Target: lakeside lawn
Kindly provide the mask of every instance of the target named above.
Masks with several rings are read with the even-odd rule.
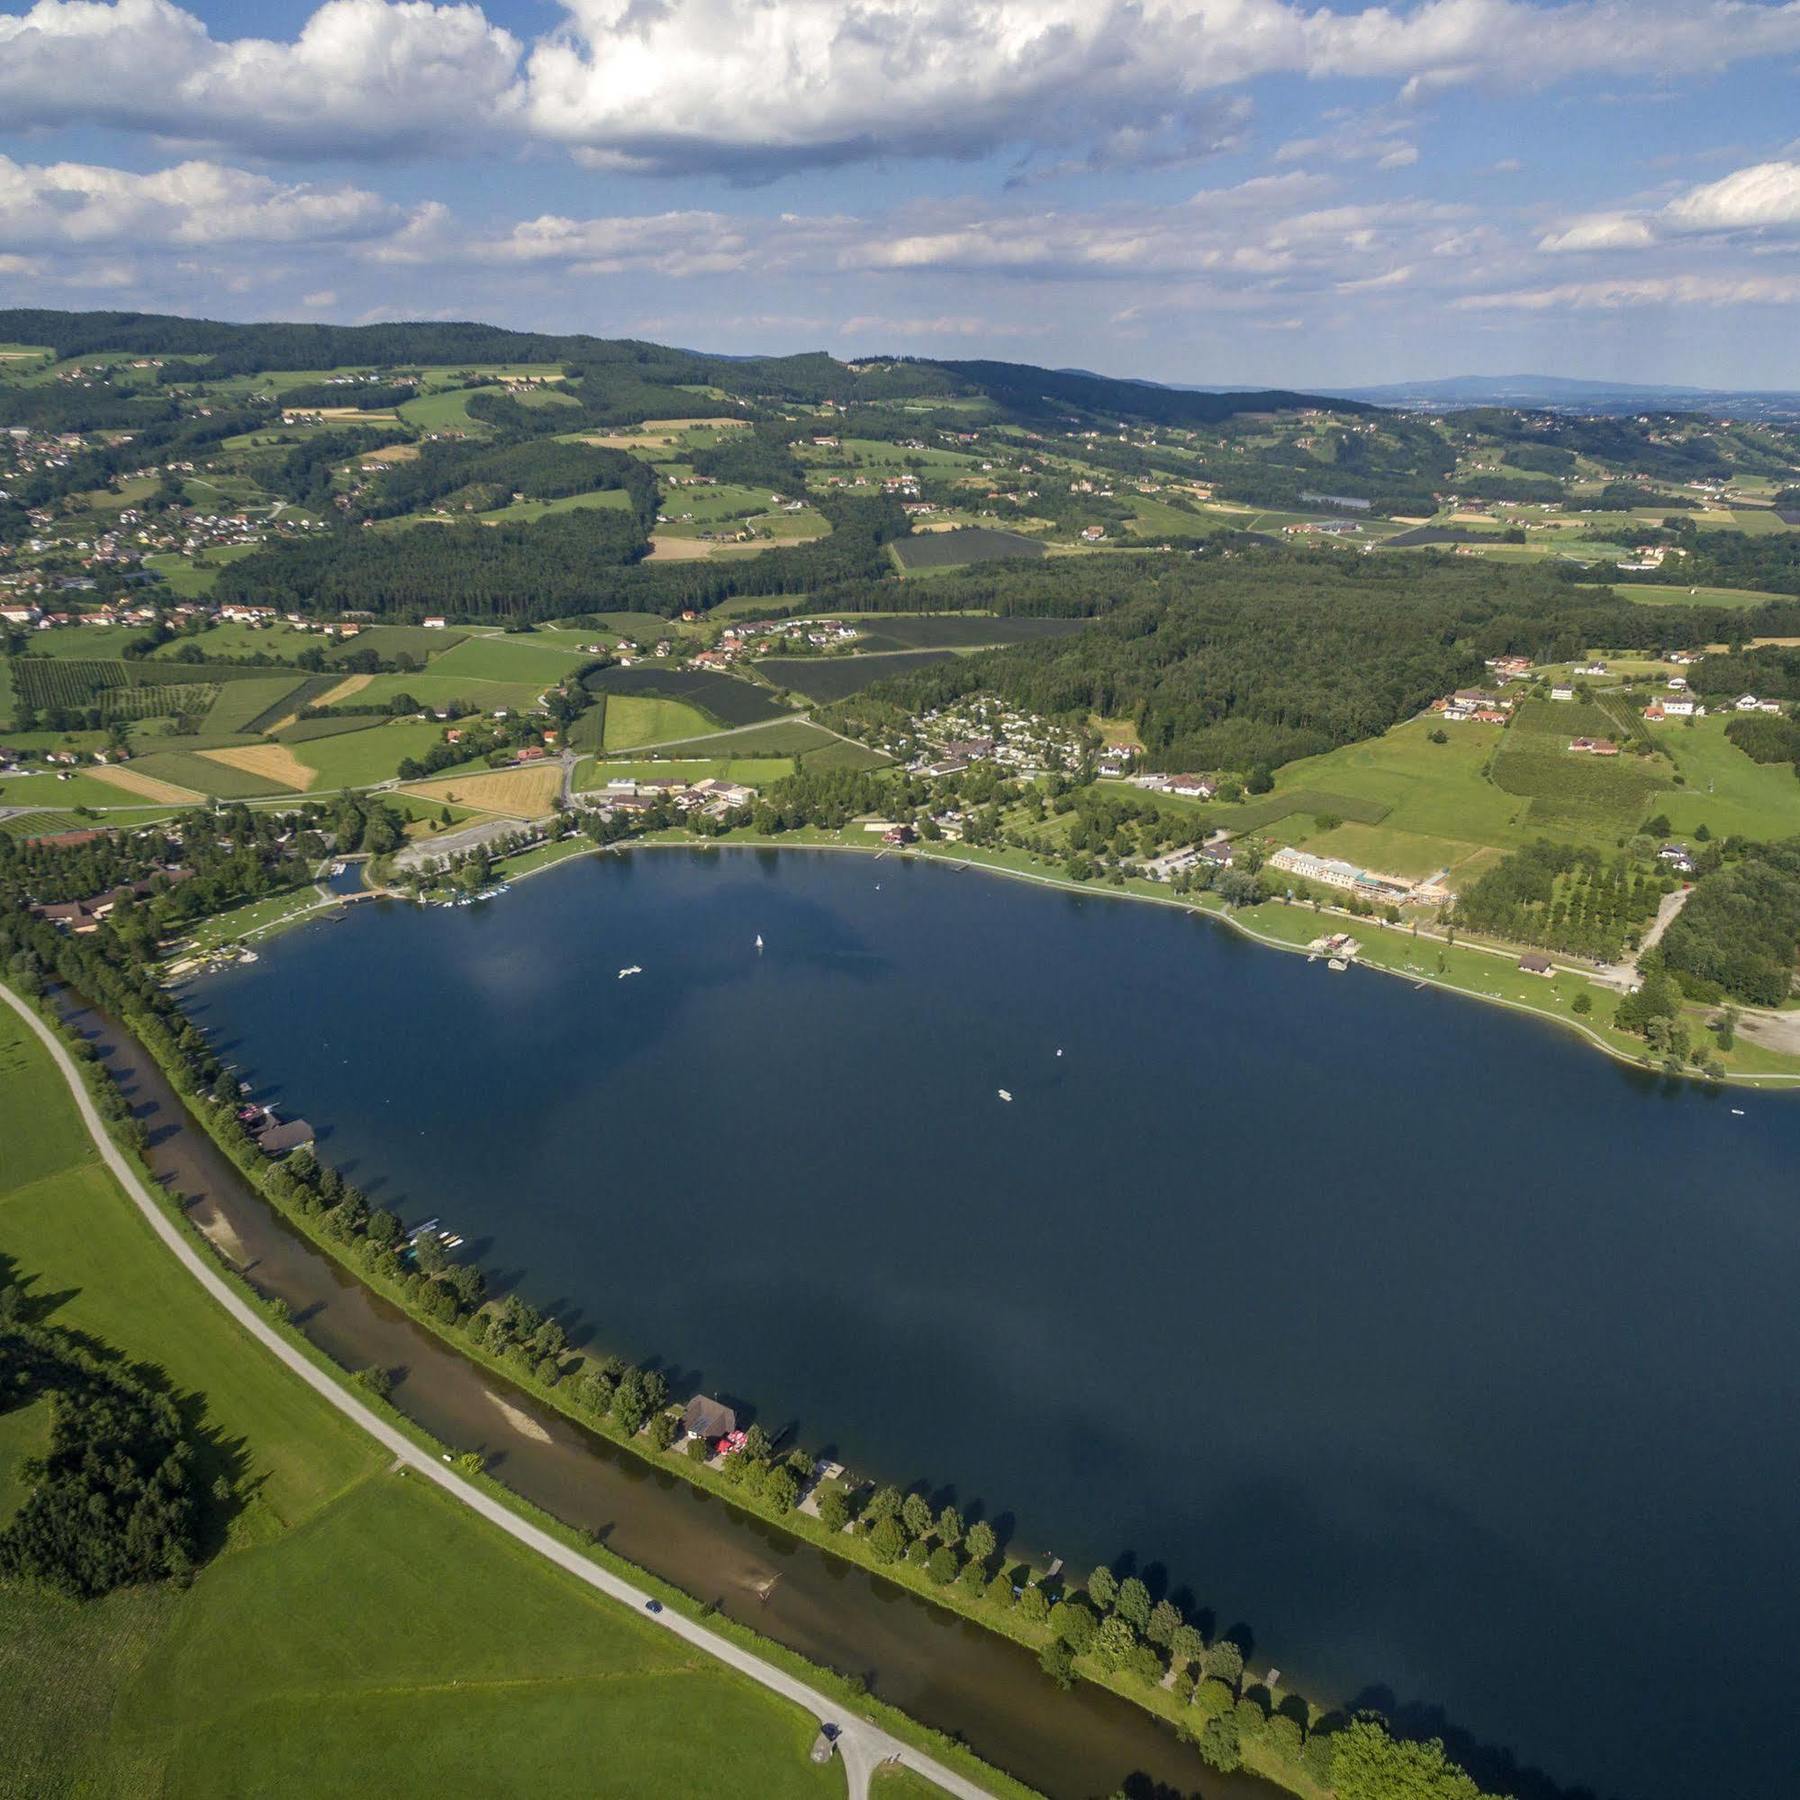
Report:
[[[199,1417],[203,1488],[224,1474],[244,1498],[223,1522],[223,1544],[187,1589],[128,1589],[82,1606],[26,1588],[0,1584],[0,1738],[9,1748],[0,1791],[25,1796],[164,1793],[207,1795],[379,1792],[426,1796],[490,1785],[553,1796],[682,1793],[825,1797],[843,1793],[842,1768],[808,1763],[815,1723],[535,1557],[426,1483],[392,1473],[381,1449],[247,1338],[175,1262],[102,1167],[47,1054],[10,1010],[0,1020],[0,1247],[52,1323],[77,1328],[159,1369]]]

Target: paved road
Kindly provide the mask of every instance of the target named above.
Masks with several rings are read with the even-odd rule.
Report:
[[[160,1206],[106,1132],[70,1055],[49,1027],[13,992],[0,986],[0,995],[43,1041],[71,1090],[86,1126],[105,1163],[164,1243],[201,1286],[260,1344],[397,1459],[508,1534],[596,1590],[643,1614],[649,1595],[559,1541],[461,1477],[363,1405],[283,1338],[206,1260]],[[899,1760],[961,1800],[986,1800],[988,1791],[875,1725],[849,1714],[838,1704],[783,1669],[682,1614],[664,1608],[653,1622],[825,1722],[836,1723],[850,1800],[864,1800],[873,1771],[884,1761]]]

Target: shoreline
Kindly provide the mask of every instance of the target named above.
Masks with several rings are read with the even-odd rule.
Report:
[[[881,858],[887,855],[1015,880],[1077,896],[1140,902],[1183,912],[1224,925],[1263,947],[1308,956],[1305,946],[1262,932],[1235,909],[1102,884],[1084,883],[958,855],[942,854],[913,846],[902,849],[851,844],[788,842],[780,840],[643,838],[604,846],[585,846],[505,877],[510,882],[522,881],[590,853],[594,855],[628,854],[640,850],[732,850],[826,852]],[[1621,1066],[1643,1074],[1702,1084],[1780,1091],[1784,1084],[1800,1085],[1800,1071],[1728,1072],[1716,1083],[1686,1069],[1677,1078],[1637,1058],[1580,1019],[1553,1014],[1506,996],[1482,992],[1429,971],[1393,969],[1378,961],[1358,962],[1360,968],[1492,1006],[1572,1032]],[[1394,929],[1325,904],[1314,916],[1339,920],[1362,942],[1365,927],[1384,942]],[[1454,943],[1439,932],[1420,931],[1419,940],[1493,956],[1499,963],[1512,960],[1514,951],[1477,942]],[[1582,970],[1567,969],[1598,987]]]

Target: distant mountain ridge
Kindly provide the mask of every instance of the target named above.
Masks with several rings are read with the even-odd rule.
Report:
[[[941,361],[903,356],[872,356],[846,361],[818,351],[782,356],[721,356],[630,339],[517,331],[475,322],[398,322],[354,327],[290,322],[236,323],[143,313],[0,309],[0,341],[49,346],[63,359],[110,354],[204,359],[207,376],[421,365],[555,363],[575,371],[588,390],[610,395],[619,417],[697,416],[719,404],[689,391],[704,386],[747,401],[798,404],[985,396],[1018,418],[1046,424],[1077,411],[1099,428],[1120,417],[1175,427],[1212,425],[1237,414],[1317,407],[1350,412],[1368,411],[1367,403],[1279,389],[1237,390],[1187,388],[995,361]]]

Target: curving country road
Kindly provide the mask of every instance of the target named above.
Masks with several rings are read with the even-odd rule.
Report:
[[[216,1302],[270,1353],[396,1458],[525,1546],[607,1596],[634,1609],[658,1625],[838,1729],[837,1748],[844,1765],[850,1800],[864,1800],[874,1771],[885,1761],[899,1761],[961,1800],[988,1800],[988,1791],[876,1725],[860,1719],[786,1670],[680,1613],[666,1608],[651,1616],[644,1611],[652,1596],[568,1547],[456,1473],[376,1415],[284,1339],[206,1260],[167,1215],[109,1136],[68,1051],[33,1009],[9,989],[0,985],[0,996],[30,1027],[47,1048],[69,1088],[86,1127],[105,1164],[167,1247]]]

